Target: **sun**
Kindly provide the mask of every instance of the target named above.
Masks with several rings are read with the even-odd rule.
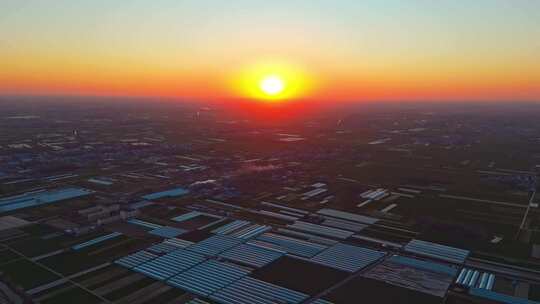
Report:
[[[239,67],[237,71],[229,76],[230,81],[229,85],[232,90],[234,95],[241,97],[248,98],[255,101],[277,103],[288,102],[304,98],[312,93],[313,83],[313,79],[301,68],[297,65],[290,63],[275,62],[269,60],[264,62],[254,63]]]
[[[283,79],[276,75],[270,75],[265,77],[260,81],[259,88],[266,94],[273,96],[277,95],[283,92],[285,88],[285,84],[283,80]]]

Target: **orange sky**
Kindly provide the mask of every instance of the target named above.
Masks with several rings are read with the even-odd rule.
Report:
[[[467,5],[453,1],[391,1],[383,5],[378,1],[280,1],[236,1],[227,5],[213,1],[178,1],[164,0],[115,3],[59,0],[54,2],[5,0],[0,3],[0,94],[75,94],[163,96],[202,99],[221,99],[245,97],[234,83],[240,71],[262,64],[290,66],[302,70],[301,77],[314,85],[296,98],[347,100],[540,100],[540,1],[479,0]]]

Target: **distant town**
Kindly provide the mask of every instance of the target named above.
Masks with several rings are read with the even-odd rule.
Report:
[[[288,109],[261,112],[233,110],[220,104],[153,102],[144,100],[105,102],[87,99],[68,102],[49,97],[37,100],[6,96],[0,107],[0,303],[112,303],[129,304],[172,303],[205,304],[296,304],[415,303],[419,304],[540,303],[540,217],[537,175],[540,171],[540,105],[530,104],[405,104],[362,104],[310,111],[302,115],[287,115]]]

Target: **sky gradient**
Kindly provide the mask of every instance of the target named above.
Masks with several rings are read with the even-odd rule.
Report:
[[[168,96],[184,98],[211,99],[242,97],[234,86],[234,79],[242,70],[258,64],[275,63],[299,68],[316,85],[304,98],[360,101],[371,100],[540,100],[540,0],[477,0],[473,1],[419,0],[414,1],[298,0],[233,0],[155,0],[151,1],[1,0],[0,5],[0,94],[64,94]]]

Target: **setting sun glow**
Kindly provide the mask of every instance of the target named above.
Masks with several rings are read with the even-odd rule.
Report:
[[[276,95],[280,93],[284,90],[285,85],[283,81],[280,77],[273,75],[266,77],[261,81],[260,85],[260,89],[265,93],[269,95]]]
[[[247,66],[235,75],[231,77],[233,81],[232,85],[235,95],[254,100],[273,102],[283,102],[308,97],[312,92],[313,82],[303,70],[291,64],[275,63],[264,63],[262,64],[256,64]]]
[[[339,0],[333,1],[298,0],[294,1],[182,1],[160,0],[151,1],[17,0],[0,0],[0,95],[65,95],[163,97],[204,101],[237,100],[272,104],[311,100],[326,102],[409,101],[490,101],[540,100],[540,38],[540,15],[540,1],[524,0],[492,0],[460,1]],[[263,81],[274,74],[281,82],[283,88],[276,80]]]

